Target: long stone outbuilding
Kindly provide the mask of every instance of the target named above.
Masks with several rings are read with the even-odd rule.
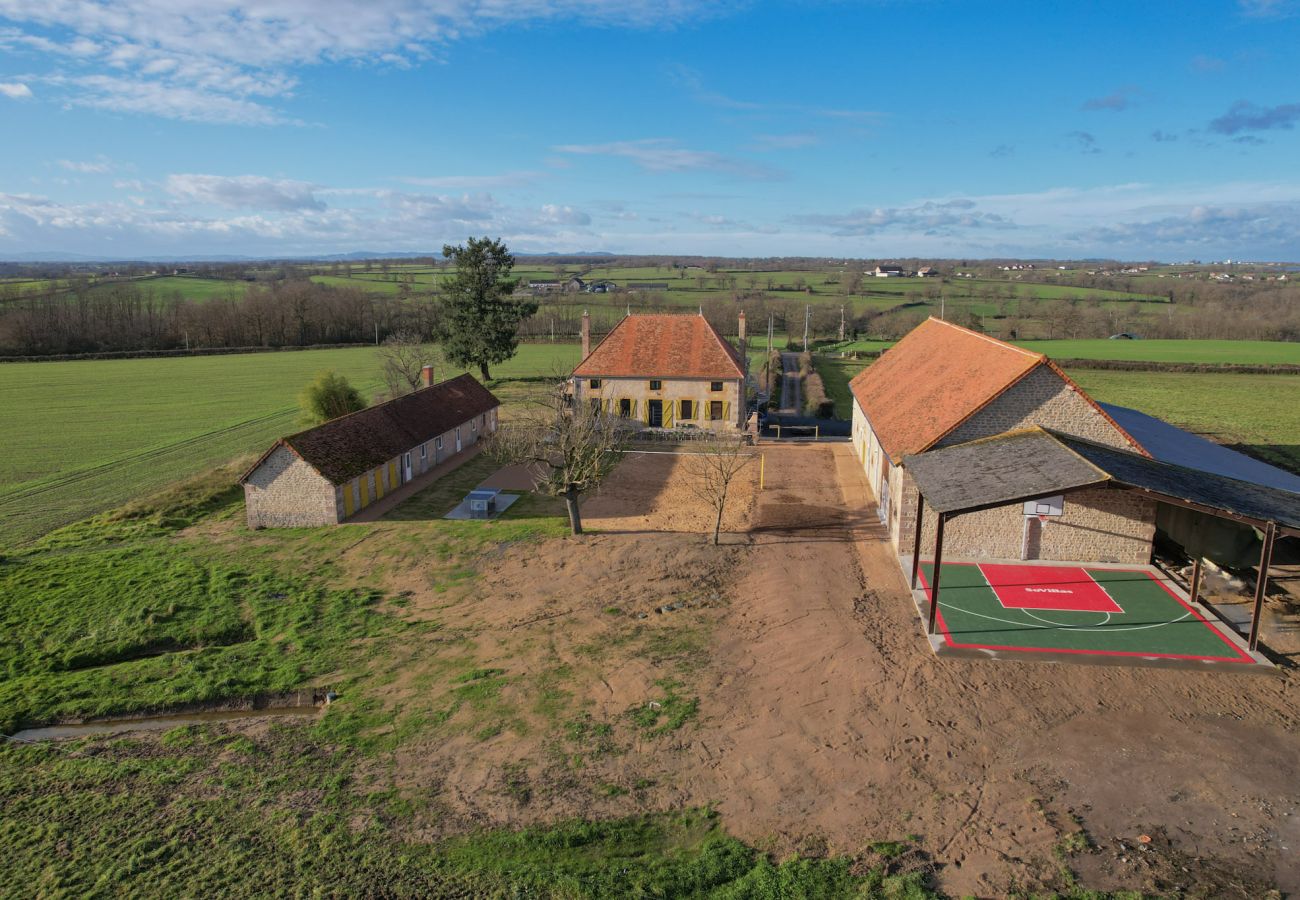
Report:
[[[320,526],[340,523],[386,494],[468,449],[496,430],[499,400],[469,373],[433,385],[431,367],[424,368],[425,388],[280,439],[239,479],[244,488],[248,523],[251,528]]]

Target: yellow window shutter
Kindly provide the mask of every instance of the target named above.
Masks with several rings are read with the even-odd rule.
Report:
[[[672,401],[665,401],[663,407],[663,427],[672,427],[674,424],[674,412],[675,406]]]
[[[723,401],[723,413],[722,417],[723,421],[730,421],[730,417],[729,410],[730,405],[729,401]]]

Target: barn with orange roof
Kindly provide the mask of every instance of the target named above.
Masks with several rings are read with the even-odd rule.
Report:
[[[904,458],[1036,426],[1145,455],[1145,449],[1047,357],[933,317],[924,322],[853,379],[853,445],[875,495],[878,514],[896,548],[908,553],[915,523],[917,492]],[[949,553],[966,557],[1146,563],[1150,559],[1156,512],[1155,503],[1139,495],[1099,489],[1082,489],[1047,499],[1045,517],[1026,510],[1025,504],[1013,503],[973,513],[956,520],[945,538]],[[925,540],[933,543],[933,524]]]

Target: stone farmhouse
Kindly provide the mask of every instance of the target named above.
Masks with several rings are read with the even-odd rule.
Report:
[[[852,443],[877,500],[877,512],[897,550],[911,554],[918,490],[904,460],[908,457],[1038,426],[1095,443],[1148,455],[1143,447],[1048,358],[932,317],[918,327],[851,381],[853,400]],[[1155,529],[1156,502],[1130,493],[1095,488],[1046,499],[1046,520],[1026,511],[1024,503],[1012,503],[967,514],[953,521],[944,539],[947,554],[966,557],[1148,563]]]
[[[248,525],[253,528],[329,525],[339,523],[397,488],[473,447],[481,438],[496,431],[499,400],[469,373],[433,385],[431,367],[424,367],[424,387],[409,394],[327,422],[307,430],[280,439],[239,479],[245,490]]]
[[[592,350],[589,315],[583,313],[581,331],[583,358],[570,378],[573,402],[619,416],[649,428],[699,428],[720,431],[742,430],[747,418],[746,393],[745,321],[743,311],[739,319],[740,350],[727,341],[701,314],[638,314],[625,316]]]

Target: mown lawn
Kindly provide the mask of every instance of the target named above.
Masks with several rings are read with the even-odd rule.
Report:
[[[242,455],[260,452],[275,438],[300,429],[297,395],[318,370],[333,369],[347,376],[368,398],[382,390],[377,353],[369,347],[179,358],[18,363],[0,365],[0,546],[30,539],[50,529],[122,503]],[[578,345],[524,344],[514,359],[493,369],[494,387],[505,402],[510,399],[513,379],[545,377],[572,367],[578,357]],[[445,366],[439,372],[446,378],[458,373]]]

